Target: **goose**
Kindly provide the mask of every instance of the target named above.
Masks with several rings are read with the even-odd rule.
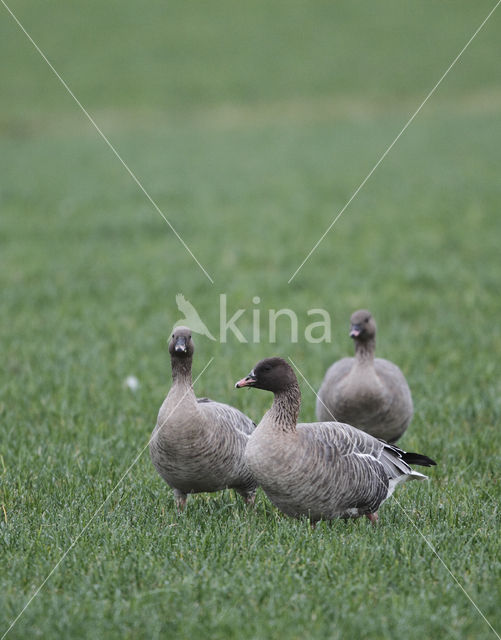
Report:
[[[318,393],[316,407],[316,416],[319,421],[337,420],[348,423],[376,437],[381,438],[390,443],[396,442],[407,429],[413,414],[413,404],[410,390],[405,378],[398,366],[388,360],[374,357],[375,347],[376,324],[370,312],[362,309],[353,313],[351,317],[350,337],[355,341],[355,357],[341,359],[333,364],[327,371]]]
[[[251,387],[274,392],[273,403],[249,438],[245,453],[246,462],[256,480],[273,504],[286,515],[298,518],[307,516],[314,527],[318,520],[367,516],[374,525],[378,518],[377,512],[381,504],[390,497],[398,484],[410,480],[424,480],[428,477],[410,468],[410,463],[427,466],[436,465],[432,459],[420,454],[406,452],[347,424],[331,422],[297,424],[301,396],[296,376],[290,365],[283,358],[274,357],[261,360],[247,376],[236,383],[236,388]]]
[[[150,457],[157,472],[173,490],[177,508],[183,510],[189,493],[213,492],[233,487],[249,505],[253,503],[257,486],[244,460],[244,451],[249,437],[256,425],[250,418],[234,407],[206,398],[197,399],[192,386],[192,362],[194,347],[191,331],[188,327],[181,326],[175,328],[169,343],[172,369],[172,385],[159,411],[156,425],[149,443]]]

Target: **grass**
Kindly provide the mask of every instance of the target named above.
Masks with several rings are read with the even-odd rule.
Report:
[[[379,528],[360,522],[321,524],[313,533],[305,522],[283,518],[259,493],[256,509],[249,512],[232,492],[193,497],[184,515],[176,515],[172,497],[144,453],[6,637],[68,638],[398,638],[495,638],[494,634],[425,543],[426,537],[499,634],[501,630],[500,485],[499,241],[499,150],[501,141],[498,27],[501,15],[496,13],[290,286],[287,280],[491,8],[487,2],[293,3],[184,3],[44,3],[22,0],[13,9],[214,279],[212,286],[73,103],[5,11],[0,26],[2,102],[0,120],[2,340],[0,486],[0,630],[3,634],[145,445],[170,382],[166,338],[178,314],[174,295],[180,291],[195,305],[212,332],[218,332],[220,293],[227,293],[229,312],[248,309],[238,324],[250,343],[196,341],[195,374],[214,356],[214,360],[197,385],[198,393],[230,402],[258,420],[271,401],[268,393],[232,391],[232,384],[266,354],[290,355],[316,388],[328,364],[352,350],[347,334],[348,317],[356,307],[369,307],[379,323],[378,351],[403,367],[413,392],[417,414],[401,445],[438,459],[427,486],[413,482],[382,508]],[[332,316],[333,344],[309,344],[303,339],[307,308],[325,307]],[[299,342],[291,343],[285,322],[271,346],[264,320],[268,308],[294,308],[300,320]],[[252,308],[262,310],[262,343],[251,342]],[[304,384],[302,419],[314,419],[314,397]],[[135,395],[122,384],[127,375],[136,375],[142,385]]]

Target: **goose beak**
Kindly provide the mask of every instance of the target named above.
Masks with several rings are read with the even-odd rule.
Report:
[[[362,331],[360,325],[353,324],[352,326],[351,324],[351,328],[349,336],[352,338],[356,338],[359,337]]]
[[[186,337],[182,336],[178,336],[175,342],[174,349],[175,353],[184,354],[188,353],[187,352],[187,341]]]
[[[252,371],[249,375],[235,383],[235,388],[252,387],[255,383],[257,379],[255,375],[254,375]]]

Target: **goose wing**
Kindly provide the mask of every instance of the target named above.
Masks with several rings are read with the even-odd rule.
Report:
[[[341,381],[344,377],[348,375],[352,368],[355,362],[355,358],[351,357],[345,357],[333,363],[327,370],[324,378],[324,382],[330,385],[334,385]]]
[[[394,445],[389,444],[347,424],[334,422],[329,424],[324,422],[307,425],[318,431],[318,438],[324,442],[326,446],[334,448],[338,456],[349,459],[358,458],[357,466],[367,464],[371,466],[375,463],[381,466],[387,479],[391,481],[406,476],[418,479],[423,479],[427,477],[415,471],[411,468],[410,464],[418,464],[424,466],[430,466],[436,464],[432,459],[420,454],[407,452]]]
[[[204,415],[212,418],[216,424],[221,425],[232,430],[237,430],[248,436],[255,430],[256,424],[247,416],[242,412],[234,407],[226,404],[214,401],[205,397],[197,400]]]
[[[316,494],[321,495],[324,490],[331,509],[337,511],[339,515],[358,515],[375,512],[388,495],[389,479],[379,457],[384,444],[367,434],[344,423],[331,422],[298,424],[298,432],[302,434],[303,444],[308,453],[308,457],[314,461],[310,469],[310,476],[308,480],[315,489]],[[329,512],[323,504],[319,511]]]

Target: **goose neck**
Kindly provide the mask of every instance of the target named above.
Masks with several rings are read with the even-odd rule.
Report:
[[[181,358],[177,357],[171,357],[171,361],[173,382],[174,385],[184,386],[188,387],[192,385],[192,358],[190,357]]]
[[[297,383],[279,392],[275,393],[273,403],[270,411],[272,420],[277,427],[285,432],[295,432],[300,408],[301,395]]]
[[[375,339],[374,338],[364,341],[356,341],[355,352],[356,358],[359,363],[371,363],[374,361],[375,347]]]

